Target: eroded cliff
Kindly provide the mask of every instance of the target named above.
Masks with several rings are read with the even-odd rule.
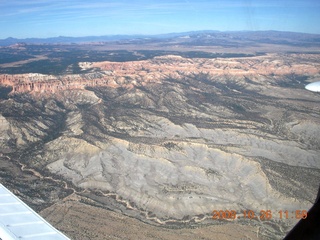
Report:
[[[1,75],[1,85],[13,87],[8,99],[1,100],[1,146],[14,156],[16,150],[21,154],[19,158],[30,167],[41,171],[48,170],[53,174],[71,182],[78,188],[74,194],[87,199],[91,204],[112,208],[150,223],[165,225],[183,224],[188,225],[203,223],[216,224],[212,218],[212,210],[235,210],[241,217],[244,210],[252,210],[256,213],[269,209],[276,215],[266,223],[258,220],[238,219],[238,223],[255,224],[259,237],[267,236],[282,237],[298,219],[279,219],[277,212],[282,209],[293,211],[297,209],[308,209],[314,201],[320,179],[320,146],[319,95],[304,91],[304,84],[319,77],[320,67],[319,55],[305,54],[273,54],[258,57],[230,59],[191,59],[174,56],[157,57],[150,60],[119,63],[107,62],[79,63],[80,68],[91,71],[85,74],[53,76],[35,74],[13,75]]]
[[[4,74],[0,75],[0,84],[6,86],[11,86],[13,89],[11,93],[55,93],[63,90],[78,89],[83,89],[86,87],[102,86],[131,88],[136,85],[145,85],[151,82],[156,83],[161,83],[162,79],[170,77],[180,79],[187,75],[204,73],[213,76],[243,77],[248,76],[276,76],[279,78],[290,75],[314,76],[320,74],[318,54],[271,54],[263,56],[237,58],[215,59],[195,58],[191,59],[178,56],[166,56],[156,57],[150,60],[127,62],[79,62],[80,69],[92,71],[90,73],[82,74],[71,74],[56,76],[33,73],[12,75]]]

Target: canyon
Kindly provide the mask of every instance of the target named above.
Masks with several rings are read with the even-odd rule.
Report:
[[[303,89],[305,85],[320,79],[320,55],[316,52],[274,52],[236,57],[190,57],[168,54],[131,61],[78,61],[59,74],[46,74],[32,71],[18,74],[4,73],[0,75],[0,150],[0,180],[59,229],[74,239],[115,239],[119,238],[188,239],[212,239],[213,235],[223,239],[247,238],[254,239],[282,239],[299,220],[293,212],[307,210],[311,207],[316,197],[320,180],[320,109],[319,105],[320,95]],[[237,219],[213,219],[213,210],[222,211],[236,211]],[[266,219],[259,219],[260,213],[270,210],[273,217]],[[289,219],[280,217],[279,210],[287,210],[291,213]],[[257,217],[253,219],[244,216],[247,211],[253,211]],[[79,72],[67,72],[71,67]]]
[[[132,88],[135,85],[144,85],[150,82],[160,82],[164,77],[179,78],[185,75],[204,73],[214,76],[258,76],[279,76],[296,75],[311,76],[319,74],[319,66],[317,54],[288,54],[283,56],[278,54],[269,54],[267,55],[258,57],[218,59],[190,59],[177,56],[166,56],[156,57],[151,60],[128,62],[80,62],[79,67],[84,70],[90,70],[90,73],[82,74],[72,74],[57,76],[34,73],[10,75],[4,74],[0,74],[0,84],[4,86],[10,86],[13,88],[12,93],[53,93],[69,89],[84,89],[87,87],[103,86]]]

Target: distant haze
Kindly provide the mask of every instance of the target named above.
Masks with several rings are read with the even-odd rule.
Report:
[[[194,31],[208,29],[223,31],[234,31],[247,30],[251,31],[270,30],[288,31],[310,33],[320,33],[320,2],[316,0],[286,0],[280,1],[276,0],[261,0],[257,1],[245,0],[224,1],[220,0],[163,0],[159,1],[135,0],[109,1],[95,0],[91,1],[77,0],[68,1],[60,0],[45,0],[41,1],[33,0],[27,1],[14,0],[10,1],[0,1],[0,39],[11,37],[18,38],[28,38],[32,37],[43,38],[62,36],[69,36],[74,37],[124,34],[128,35],[135,34],[141,34],[148,35],[175,32]]]
[[[225,31],[225,32],[209,30],[197,31],[151,35],[116,35],[94,36],[72,37],[62,37],[64,36],[48,38],[14,38],[10,37],[5,39],[0,39],[0,46],[8,46],[16,44],[67,44],[98,43],[107,42],[117,44],[128,44],[128,43],[142,46],[142,45],[146,46],[147,43],[156,43],[160,44],[162,42],[169,46],[169,39],[173,40],[175,45],[179,43],[183,45],[196,46],[234,46],[239,47],[242,43],[235,43],[236,39],[246,39],[246,44],[242,45],[242,50],[247,45],[254,45],[258,43],[263,44],[287,45],[293,47],[306,46],[310,48],[313,47],[318,51],[320,46],[320,34],[313,34],[292,32],[274,31]]]

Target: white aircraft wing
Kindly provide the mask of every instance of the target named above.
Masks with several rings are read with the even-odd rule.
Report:
[[[314,82],[309,84],[305,86],[306,89],[313,92],[320,92],[320,81],[316,81],[318,82]]]
[[[16,196],[1,184],[0,185],[0,240],[19,240],[23,239],[36,240],[71,240],[64,235],[52,226],[40,216],[35,212]]]

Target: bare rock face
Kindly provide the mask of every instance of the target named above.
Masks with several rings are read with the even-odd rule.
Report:
[[[156,57],[150,60],[130,62],[114,62],[78,63],[83,70],[101,70],[85,74],[79,74],[58,76],[38,74],[34,73],[15,75],[0,74],[0,84],[13,87],[12,93],[41,93],[45,94],[58,92],[63,90],[82,89],[86,87],[102,86],[115,87],[123,87],[130,88],[151,83],[160,83],[163,78],[169,77],[181,79],[185,75],[204,73],[213,76],[227,76],[231,77],[260,76],[258,75],[268,76],[305,75],[316,75],[320,73],[320,64],[316,61],[317,55],[293,54],[287,56],[283,56],[275,54],[270,54],[265,56],[229,59],[190,59],[177,56],[168,56]]]
[[[10,124],[1,114],[0,117],[0,148],[2,149],[6,149],[6,146],[9,139],[10,138],[8,132],[10,128]]]
[[[212,210],[234,210],[241,216],[244,210],[252,210],[256,213],[269,209],[275,214],[268,226],[257,220],[251,220],[262,229],[259,234],[270,236],[283,236],[298,219],[279,219],[278,210],[308,209],[314,201],[320,179],[319,103],[320,95],[306,92],[303,87],[306,81],[319,77],[319,62],[314,55],[293,54],[288,55],[268,55],[259,57],[232,59],[189,59],[173,56],[157,57],[152,60],[120,63],[104,62],[79,64],[84,69],[92,69],[92,72],[82,75],[51,76],[43,75],[1,75],[1,84],[13,86],[12,99],[4,100],[1,105],[0,131],[17,141],[6,144],[13,149],[27,149],[32,156],[27,160],[29,166],[38,169],[45,169],[69,181],[79,188],[91,192],[85,196],[108,206],[107,198],[114,198],[122,212],[142,219],[162,224],[185,223],[212,223]],[[21,118],[15,118],[9,114],[13,111],[19,113]]]
[[[73,180],[75,184],[83,188],[99,189],[117,194],[127,201],[131,208],[136,206],[156,214],[159,222],[164,222],[169,219],[181,219],[186,216],[209,215],[211,209],[250,209],[258,212],[262,209],[281,209],[284,205],[293,210],[309,204],[306,200],[297,201],[293,196],[289,197],[284,193],[274,190],[260,164],[250,157],[234,153],[223,151],[219,148],[209,147],[205,144],[189,142],[183,143],[167,142],[159,147],[146,144],[136,144],[118,140],[110,143],[104,150],[93,153],[94,147],[89,151],[79,152],[78,146],[69,159],[62,158],[48,165],[50,170]],[[79,143],[82,150],[88,148],[87,144]],[[169,145],[174,147],[168,150]],[[134,202],[132,207],[129,203]]]

